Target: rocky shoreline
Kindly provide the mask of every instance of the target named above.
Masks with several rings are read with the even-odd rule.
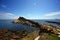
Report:
[[[51,33],[55,34],[59,36],[60,34],[60,28],[57,28],[51,25],[41,24],[38,23],[31,20],[26,19],[23,17],[19,17],[18,20],[14,20],[13,23],[23,23],[23,24],[32,26],[40,29],[40,32],[44,32]]]
[[[21,24],[31,26],[39,29],[40,30],[36,30],[32,32],[28,32],[25,30],[20,31],[19,29],[19,31],[13,30],[3,29],[5,30],[1,29],[3,30],[0,29],[0,40],[54,40],[51,38],[47,36],[50,34],[52,34],[57,35],[57,36],[59,39],[60,40],[60,28],[57,28],[51,25],[42,24],[35,22],[31,20],[25,19],[24,17],[20,17],[16,20],[13,20],[12,23],[17,24]]]
[[[8,30],[4,29],[6,30],[0,30],[0,40],[31,40],[35,39],[38,35],[39,31],[36,31],[29,33],[28,34],[26,30],[20,31],[19,32],[15,31]]]

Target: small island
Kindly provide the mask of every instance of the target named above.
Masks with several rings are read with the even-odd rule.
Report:
[[[55,22],[51,21],[47,21],[45,22],[52,23],[60,25],[60,22]]]

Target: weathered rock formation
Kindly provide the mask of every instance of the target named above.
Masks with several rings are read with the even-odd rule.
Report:
[[[22,23],[26,25],[31,25],[29,26],[35,27],[40,29],[40,34],[41,32],[52,33],[58,35],[60,35],[60,28],[58,28],[51,26],[44,24],[40,24],[36,22],[26,19],[23,17],[19,17],[18,20],[14,20],[13,23]]]
[[[35,31],[30,33],[26,33],[28,32],[25,30],[17,32],[17,31],[5,30],[0,30],[0,40],[32,40],[39,35],[39,33],[38,35],[39,31]]]

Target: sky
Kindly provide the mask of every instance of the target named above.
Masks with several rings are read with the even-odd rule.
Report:
[[[55,18],[60,19],[60,0],[0,0],[0,19],[16,19],[20,16],[24,17],[28,19],[57,19]]]

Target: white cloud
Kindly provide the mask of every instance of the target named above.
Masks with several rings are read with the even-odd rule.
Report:
[[[52,12],[50,13],[44,15],[46,16],[53,16],[60,15],[60,12]]]
[[[0,12],[0,19],[17,19],[19,17],[11,13],[6,13],[2,12],[1,14]]]
[[[9,10],[11,9],[6,6],[7,5],[2,4],[1,7],[4,8],[9,9]]]
[[[33,13],[27,13],[25,17],[28,19],[39,19],[39,16],[37,16]]]
[[[6,8],[8,6],[4,5],[1,5],[1,7]]]

